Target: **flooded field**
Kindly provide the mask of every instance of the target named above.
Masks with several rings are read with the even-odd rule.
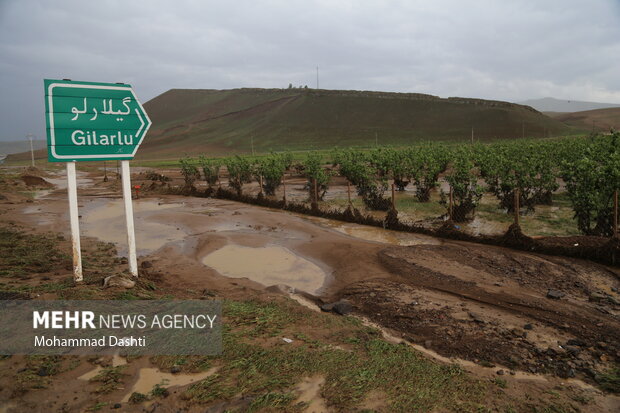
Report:
[[[188,233],[179,227],[163,222],[158,218],[157,214],[164,211],[183,208],[183,203],[163,203],[158,200],[135,200],[133,204],[135,224],[139,229],[136,234],[137,255],[143,255],[154,251],[169,243],[183,240]],[[124,205],[122,199],[111,200],[103,199],[91,199],[86,202],[81,209],[81,229],[84,235],[96,237],[104,241],[116,244],[119,255],[125,255],[127,250],[127,238]]]
[[[419,360],[430,360],[445,366],[457,364],[469,375],[489,381],[501,375],[513,390],[532,391],[532,385],[550,389],[562,380],[611,412],[620,402],[602,393],[588,371],[602,372],[613,362],[616,349],[619,276],[616,269],[581,260],[547,256],[314,217],[220,199],[145,192],[133,202],[138,254],[150,265],[138,268],[143,282],[130,289],[103,288],[99,282],[79,288],[94,288],[98,297],[220,299],[235,307],[225,313],[229,324],[234,313],[243,329],[251,329],[260,314],[273,315],[275,300],[287,300],[305,311],[294,331],[286,324],[259,337],[260,345],[278,353],[272,360],[258,361],[260,366],[272,366],[283,355],[317,342],[333,351],[354,352],[357,341],[366,352],[379,337],[341,332],[348,319],[381,331],[384,340],[400,348],[410,348]],[[120,367],[119,383],[108,396],[96,396],[114,406],[133,407],[129,398],[135,391],[148,397],[142,407],[149,409],[161,403],[185,403],[180,396],[195,384],[236,372],[226,363],[241,363],[243,359],[228,360],[225,354],[202,370],[182,367],[190,360],[179,360],[181,370],[143,358],[138,360],[115,357],[102,363],[83,363],[68,382],[90,389],[79,401],[85,410],[99,405],[89,399],[102,387],[101,376],[110,373],[105,366]],[[114,182],[103,185],[90,175],[82,175],[83,183],[78,199],[82,236],[116,244],[119,256],[126,255],[125,215],[122,199]],[[32,201],[13,205],[7,215],[44,231],[63,231],[65,244],[69,238],[66,194],[61,188],[37,193]],[[334,372],[304,371],[289,387],[291,403],[303,403],[305,411],[332,411],[331,382]],[[493,214],[502,214],[493,205],[463,227],[475,233],[499,232],[511,219],[493,221]],[[308,329],[309,312],[317,317],[342,317],[321,312],[319,305],[343,301],[351,305],[349,317],[322,320]],[[44,285],[43,297],[50,297],[48,285],[71,274],[62,269],[32,277],[30,291]],[[358,407],[385,411],[386,394],[372,390],[358,403]],[[539,209],[550,213],[547,228],[525,216],[522,222],[548,230],[559,211],[555,205]],[[235,397],[236,387],[223,405],[247,407],[251,400]],[[244,331],[237,350],[245,354],[247,344],[255,344]],[[402,212],[403,220],[421,217],[419,204],[411,212]],[[172,389],[167,399],[156,398],[153,389]],[[561,300],[550,300],[546,294],[553,289],[565,294]],[[290,309],[272,320],[295,320]],[[272,285],[288,285],[297,291],[284,294]],[[413,193],[398,194],[399,201],[406,204]],[[256,300],[264,300],[268,309],[256,310]],[[97,270],[105,278],[111,271],[107,266]],[[193,389],[208,398],[209,388]],[[300,200],[308,194],[295,184]],[[0,374],[0,386],[10,379]],[[442,211],[426,210],[429,217]],[[346,196],[341,187],[337,196]],[[44,391],[60,391],[57,386]],[[265,354],[262,347],[256,354]]]
[[[349,223],[344,223],[339,221],[322,218],[310,217],[304,217],[304,219],[317,224],[334,230],[352,237],[368,241],[376,242],[391,245],[409,246],[416,245],[441,245],[444,241],[441,239],[420,234],[408,233],[380,228]]]

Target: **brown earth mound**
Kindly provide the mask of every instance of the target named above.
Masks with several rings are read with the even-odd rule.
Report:
[[[379,253],[380,260],[390,272],[399,276],[401,281],[375,279],[354,283],[343,289],[340,296],[352,302],[358,311],[377,323],[398,331],[404,338],[432,349],[445,356],[461,358],[484,364],[500,364],[512,369],[556,374],[561,377],[581,376],[592,379],[620,360],[620,323],[617,318],[620,308],[617,291],[620,286],[620,275],[604,266],[585,261],[523,253],[502,248],[459,244],[387,248]]]
[[[21,178],[28,187],[47,188],[52,188],[54,185],[42,178],[38,176],[26,174],[25,174],[21,176]]]

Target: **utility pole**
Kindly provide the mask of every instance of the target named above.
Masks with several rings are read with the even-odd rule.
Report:
[[[316,88],[318,91],[319,87],[319,68],[317,64],[316,69]]]
[[[251,149],[252,155],[253,157],[255,153],[254,151],[253,136],[252,134],[251,139]]]
[[[30,142],[31,160],[32,167],[35,167],[34,155],[33,148],[33,134],[31,133],[30,132],[27,136]]]

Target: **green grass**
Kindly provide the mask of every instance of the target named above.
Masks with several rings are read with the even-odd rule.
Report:
[[[133,392],[130,396],[128,401],[132,404],[138,404],[148,400],[147,396],[141,393],[137,392]]]
[[[308,312],[291,302],[265,302],[251,301],[226,301],[224,309],[227,329],[224,334],[224,354],[212,360],[222,365],[217,374],[190,386],[181,396],[191,403],[208,403],[215,400],[230,399],[239,394],[258,394],[252,405],[256,409],[265,407],[278,408],[289,405],[294,399],[290,391],[303,376],[323,375],[326,381],[321,395],[337,409],[349,410],[360,404],[371,390],[379,389],[389,395],[391,410],[396,411],[428,410],[441,407],[458,411],[474,411],[482,401],[484,387],[482,383],[467,376],[459,367],[431,362],[406,345],[391,344],[382,340],[378,331],[362,326],[357,319]],[[297,329],[312,330],[319,328],[330,328],[331,334],[323,339],[312,338]],[[296,337],[293,344],[285,344],[279,337]],[[348,349],[338,349],[329,343],[335,339]],[[269,346],[259,344],[265,340],[274,340],[276,344]]]
[[[494,378],[493,381],[494,384],[503,389],[507,388],[507,382],[505,379],[499,378]]]
[[[620,393],[620,365],[615,365],[607,371],[597,376],[596,380],[603,389],[610,392],[615,393]]]
[[[87,411],[98,411],[105,407],[109,405],[109,402],[97,402],[96,404],[86,410]]]
[[[16,229],[4,226],[6,227],[0,227],[0,261],[0,277],[11,277],[23,278],[28,276],[33,273],[43,273],[48,272],[59,266],[63,266],[70,265],[70,258],[65,252],[58,249],[57,245],[58,241],[58,237],[53,234],[27,234]]]
[[[166,387],[163,387],[167,384],[165,379],[161,382],[163,383],[159,383],[154,386],[150,393],[152,397],[166,397],[170,394],[169,393]]]
[[[447,365],[429,360],[406,344],[392,344],[383,340],[379,331],[362,325],[358,319],[311,312],[290,300],[277,300],[266,302],[256,300],[236,301],[226,300],[224,304],[225,328],[224,337],[224,353],[220,356],[206,358],[219,368],[217,373],[186,388],[179,396],[190,404],[208,405],[215,401],[234,400],[242,396],[249,396],[253,398],[247,411],[303,411],[308,404],[294,402],[297,398],[294,388],[303,377],[323,377],[325,382],[321,387],[320,396],[330,408],[340,411],[355,411],[372,391],[385,395],[388,412],[447,411],[464,412],[515,411],[514,403],[527,409],[518,411],[537,412],[576,412],[573,406],[562,401],[548,402],[540,399],[535,403],[509,398],[491,401],[489,394],[503,395],[491,387],[507,388],[507,381],[496,377],[491,384],[469,376],[459,365]],[[163,359],[164,365],[183,364],[185,359]],[[280,337],[294,338],[293,344],[284,343]]]
[[[162,370],[169,370],[174,366],[180,367],[181,371],[187,373],[194,373],[207,370],[213,365],[211,361],[200,356],[193,356],[181,355],[171,356],[161,355],[159,356],[152,356],[149,361]]]
[[[281,409],[285,407],[290,405],[296,398],[295,394],[291,393],[280,393],[276,392],[272,393],[271,392],[262,395],[253,400],[248,409],[248,413],[254,412],[267,407]]]
[[[123,371],[126,367],[124,364],[120,366],[112,367],[106,367],[94,377],[90,379],[90,382],[100,383],[99,387],[95,391],[95,393],[104,394],[110,393],[120,387],[122,384],[126,375]]]

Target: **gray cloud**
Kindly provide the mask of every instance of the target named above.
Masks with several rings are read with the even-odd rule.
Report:
[[[0,0],[0,77],[3,87],[0,96],[0,140],[22,139],[28,131],[44,138],[43,78],[58,78],[131,83],[143,102],[171,88],[285,87],[289,84],[315,86],[315,65],[320,65],[321,88],[378,90],[428,93],[443,96],[464,96],[515,101],[546,96],[579,100],[620,102],[620,24],[620,4],[617,0],[567,1],[403,1],[218,1],[91,1]]]

